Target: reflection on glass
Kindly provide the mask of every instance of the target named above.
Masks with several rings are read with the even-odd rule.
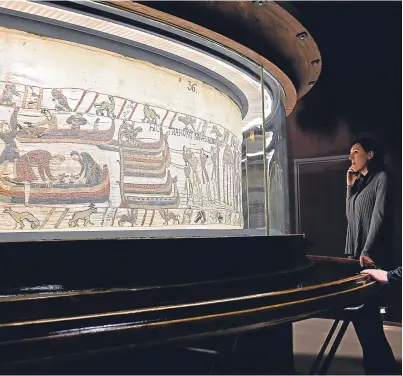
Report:
[[[280,105],[273,117],[267,125],[268,128],[272,129],[273,135],[272,141],[267,149],[267,167],[268,171],[267,176],[267,196],[269,206],[270,230],[270,235],[279,235],[289,233],[289,208],[288,185],[287,150],[286,125],[286,119],[284,109],[282,105]]]
[[[262,127],[261,117],[243,128],[244,132],[242,150],[242,168],[243,210],[245,222],[244,228],[258,230],[262,235],[265,231],[268,218],[269,235],[280,235],[289,233],[289,213],[287,152],[286,117],[281,98],[281,88],[265,70],[264,75],[264,99],[263,103],[265,114],[264,131]],[[268,216],[266,217],[265,204],[267,199]],[[266,181],[265,178],[265,171],[264,154],[266,158]],[[270,87],[270,93],[266,88]],[[264,150],[264,143],[267,149]]]

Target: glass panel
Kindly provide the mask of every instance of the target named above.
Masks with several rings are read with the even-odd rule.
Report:
[[[263,161],[262,108],[261,85],[261,66],[254,65],[254,70],[255,76],[259,79],[255,81],[257,93],[255,97],[253,118],[248,122],[243,124],[242,166],[243,186],[243,207],[245,222],[245,228],[249,229],[258,230],[260,234],[264,234],[266,226],[265,203],[265,191]],[[269,96],[267,103],[270,105],[271,97]]]
[[[288,176],[287,144],[286,121],[286,116],[283,104],[280,99],[276,104],[276,108],[270,116],[266,117],[265,126],[267,137],[266,151],[267,165],[267,192],[270,235],[279,235],[289,233],[290,229],[289,206]],[[280,94],[280,88],[276,82],[272,89],[275,90]],[[265,76],[269,74],[265,71]]]

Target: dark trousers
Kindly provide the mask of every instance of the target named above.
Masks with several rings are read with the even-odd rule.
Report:
[[[391,348],[384,333],[383,324],[380,313],[378,301],[377,297],[372,297],[357,314],[357,317],[352,321],[358,338],[362,347],[364,369],[366,374],[375,375],[389,375],[402,374],[398,371],[398,367]]]

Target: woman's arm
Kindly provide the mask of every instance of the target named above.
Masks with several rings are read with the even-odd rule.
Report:
[[[349,206],[349,201],[353,194],[353,190],[354,184],[357,180],[358,179],[358,175],[355,174],[352,168],[353,167],[350,167],[347,172],[347,177],[346,181],[347,185],[346,198],[346,215],[348,218]]]
[[[399,267],[395,269],[388,272],[387,273],[387,278],[389,282],[389,283],[398,282],[402,282],[402,267]]]
[[[349,201],[352,195],[352,191],[353,187],[351,186],[347,186],[346,197],[346,215],[348,218],[349,208]]]
[[[398,282],[402,282],[402,269],[403,268],[399,267],[395,269],[388,272],[384,270],[376,269],[367,269],[362,271],[361,274],[367,274],[377,281],[383,284],[393,283]]]
[[[361,256],[370,256],[370,252],[379,234],[384,218],[385,214],[386,202],[388,187],[388,179],[386,173],[382,173],[379,177],[376,188],[376,196],[374,208],[372,213],[369,231],[364,247],[361,253]]]

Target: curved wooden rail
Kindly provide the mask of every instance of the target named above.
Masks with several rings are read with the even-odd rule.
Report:
[[[150,346],[174,341],[242,332],[302,320],[333,309],[357,304],[378,291],[379,285],[364,274],[346,275],[345,265],[357,266],[357,261],[345,259],[314,256],[307,256],[313,263],[291,271],[270,275],[221,281],[210,281],[200,288],[200,284],[181,285],[140,289],[121,289],[98,291],[82,291],[74,296],[68,293],[61,296],[56,293],[41,301],[39,296],[25,300],[1,300],[0,305],[0,346],[4,362],[27,362],[46,356],[50,353],[73,357],[79,353],[95,353],[125,348]],[[315,280],[315,266],[323,272],[326,265],[329,271],[339,269],[341,278],[323,282]],[[34,315],[30,318],[23,304],[40,304],[42,316]],[[300,287],[280,288],[294,285],[299,279]],[[30,354],[21,360],[18,354]],[[111,309],[111,301],[115,301],[115,309]]]

